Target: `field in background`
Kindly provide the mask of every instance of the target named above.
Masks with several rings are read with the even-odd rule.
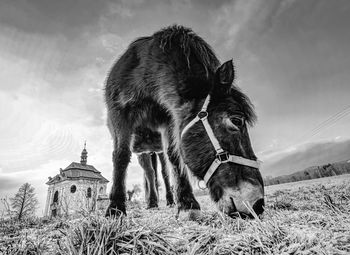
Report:
[[[318,166],[312,166],[300,171],[295,172],[290,174],[273,177],[269,176],[265,176],[264,181],[265,185],[272,185],[286,183],[295,182],[320,178],[333,176],[350,174],[350,160],[344,160],[337,162],[329,163]]]
[[[175,208],[166,208],[162,202],[160,209],[152,210],[145,210],[143,203],[134,203],[130,205],[128,216],[116,220],[106,219],[102,216],[92,215],[69,220],[59,219],[50,222],[46,222],[37,219],[19,224],[8,222],[0,222],[0,252],[11,254],[122,254],[350,254],[350,174],[319,179],[270,186],[266,188],[266,210],[261,219],[250,220],[234,219],[229,218],[217,212],[207,196],[198,197],[203,209],[200,214],[192,213],[181,213],[177,220]]]
[[[340,175],[328,177],[319,178],[294,182],[279,184],[277,184],[265,187],[266,194],[270,194],[276,191],[281,190],[295,190],[300,188],[309,187],[319,187],[319,185],[334,186],[336,187],[340,185],[347,184],[347,182],[350,186],[350,174],[343,174],[345,175]]]

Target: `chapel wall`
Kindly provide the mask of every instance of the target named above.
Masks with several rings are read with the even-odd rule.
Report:
[[[50,217],[55,216],[66,216],[74,214],[81,212],[86,212],[93,211],[100,208],[103,209],[105,203],[97,200],[99,195],[106,196],[106,183],[99,183],[98,181],[83,179],[78,180],[65,180],[61,182],[49,185],[47,201],[49,202],[45,210],[45,215]],[[54,196],[56,191],[58,191],[58,201],[54,203]],[[90,188],[92,192],[88,192],[88,188]]]

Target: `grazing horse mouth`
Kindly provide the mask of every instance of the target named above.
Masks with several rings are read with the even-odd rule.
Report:
[[[229,215],[231,218],[235,218],[250,219],[254,219],[254,216],[252,214],[248,214],[243,212],[238,212],[236,206],[232,197],[230,197],[230,198],[232,205],[232,212],[229,213]]]

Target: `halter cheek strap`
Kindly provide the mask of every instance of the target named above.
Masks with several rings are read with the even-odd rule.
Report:
[[[224,163],[231,162],[237,164],[243,165],[259,169],[260,163],[259,161],[252,160],[242,157],[230,154],[222,149],[213,131],[207,118],[208,116],[207,108],[209,104],[210,100],[210,94],[206,98],[202,108],[195,118],[186,125],[181,134],[181,139],[184,135],[196,122],[201,121],[212,144],[216,151],[216,157],[208,169],[203,179],[206,185],[207,185],[211,177],[215,172],[220,165]]]

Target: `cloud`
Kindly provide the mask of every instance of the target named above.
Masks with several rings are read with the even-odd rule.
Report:
[[[22,1],[2,1],[0,5],[0,21],[1,23],[27,33],[47,35],[58,34],[63,35],[68,38],[76,37],[90,28],[96,26],[100,17],[108,8],[108,2],[106,1],[93,0],[75,1],[74,2],[66,0],[54,2],[50,2],[43,0],[30,1],[32,2]]]
[[[87,94],[75,92],[71,94],[64,95],[64,101],[54,96],[46,96],[46,98],[42,98],[38,95],[34,95],[26,91],[26,86],[17,90],[16,93],[12,92],[15,97],[8,97],[9,93],[0,91],[0,113],[3,117],[0,127],[1,134],[0,141],[2,145],[0,150],[1,166],[4,171],[19,171],[29,165],[37,167],[49,159],[68,158],[77,153],[80,153],[81,147],[84,140],[93,141],[100,141],[93,146],[101,147],[103,141],[110,141],[109,133],[105,125],[105,120],[106,116],[101,93],[100,94],[85,92]]]
[[[12,177],[5,177],[1,176],[0,179],[0,194],[2,194],[2,195],[8,192],[8,191],[13,189],[13,188],[18,186],[18,189],[21,184],[20,180],[15,179]]]
[[[69,58],[61,51],[55,49],[55,45],[60,43],[52,39],[51,42],[45,42],[43,47],[31,49],[31,44],[41,44],[42,38],[25,36],[18,42],[16,42],[3,51],[0,51],[1,83],[0,91],[2,91],[15,99],[23,95],[37,101],[37,104],[53,106],[60,108],[69,106],[74,110],[80,111],[81,117],[91,119],[91,123],[99,125],[104,124],[103,115],[104,106],[102,89],[106,75],[110,66],[109,59],[94,61],[89,58],[82,58],[78,56],[89,54],[72,51]],[[95,39],[96,43],[95,52],[98,57],[97,48],[103,52],[105,48],[100,39]],[[89,47],[84,50],[91,52]],[[51,113],[52,117],[56,113]]]
[[[243,0],[233,2],[223,5],[217,13],[215,13],[216,19],[214,22],[215,24],[215,30],[218,29],[219,34],[222,34],[218,37],[223,43],[223,48],[232,50],[232,47],[237,47],[238,41],[240,37],[246,30],[249,23],[261,5],[261,1],[241,1]]]
[[[236,60],[245,55],[253,56],[249,50],[249,44],[255,41],[253,40],[258,37],[273,26],[277,19],[277,17],[292,5],[293,1],[274,1],[264,2],[256,0],[250,1],[239,0],[237,1],[229,1],[224,4],[216,11],[212,12],[211,16],[213,20],[213,23],[210,27],[210,31],[212,35],[216,40],[214,42],[215,48],[219,49],[219,54],[223,56],[229,55],[234,56]]]

